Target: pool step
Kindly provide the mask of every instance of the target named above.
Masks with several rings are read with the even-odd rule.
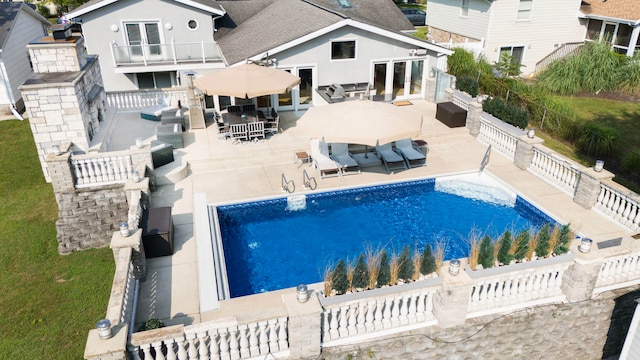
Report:
[[[156,181],[157,186],[167,185],[176,183],[182,180],[187,177],[190,173],[190,167],[189,162],[183,159],[177,158],[172,162],[160,167],[154,170]]]

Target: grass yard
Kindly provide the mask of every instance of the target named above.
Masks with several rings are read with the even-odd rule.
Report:
[[[0,121],[0,145],[4,152],[0,160],[0,237],[2,248],[0,260],[0,359],[82,359],[87,334],[105,314],[115,268],[112,253],[109,248],[84,251],[65,256],[58,255],[55,223],[57,216],[57,207],[51,185],[44,180],[28,121]]]

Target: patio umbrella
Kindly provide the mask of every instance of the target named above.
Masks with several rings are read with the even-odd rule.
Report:
[[[252,98],[265,95],[286,93],[286,92],[300,83],[300,78],[284,70],[253,64],[245,64],[227,68],[221,70],[212,72],[194,80],[194,85],[209,95],[222,95],[233,96],[239,98]]]
[[[326,142],[337,142],[359,144],[374,146],[378,143],[383,144],[405,138],[412,138],[420,135],[422,123],[422,115],[414,111],[383,102],[376,102],[368,100],[353,100],[337,103],[312,107],[297,121],[297,127],[315,137],[324,137]]]

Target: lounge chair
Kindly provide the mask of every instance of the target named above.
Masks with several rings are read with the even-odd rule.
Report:
[[[404,157],[406,165],[410,168],[414,167],[425,166],[426,164],[426,156],[422,153],[417,145],[411,139],[407,138],[406,139],[402,139],[395,142],[395,147],[398,152]]]
[[[387,172],[388,173],[394,170],[403,169],[407,169],[407,166],[404,160],[404,157],[392,149],[391,142],[383,145],[376,145],[376,155],[382,160],[384,165]]]
[[[318,171],[320,178],[323,178],[335,176],[341,177],[342,173],[339,165],[330,158],[327,147],[326,143],[314,137],[311,141],[311,157],[314,165]]]
[[[361,172],[359,166],[357,162],[351,155],[348,150],[348,144],[344,143],[331,143],[331,158],[340,165],[343,175],[350,174],[360,174]]]

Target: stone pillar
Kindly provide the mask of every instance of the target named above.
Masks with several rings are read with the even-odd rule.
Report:
[[[477,137],[480,132],[482,108],[482,104],[472,100],[469,104],[469,109],[467,113],[466,126],[469,131],[470,135]]]
[[[454,93],[453,89],[449,88],[448,88],[444,90],[444,98],[443,102],[452,102],[453,100],[453,93]]]
[[[595,245],[591,247],[591,251],[585,254],[578,250],[581,239],[575,239],[571,246],[571,251],[575,253],[574,264],[569,267],[564,273],[562,280],[562,290],[569,302],[576,302],[591,299],[600,270],[604,259],[599,255]]]
[[[321,335],[322,331],[321,324],[321,320],[322,308],[316,295],[312,291],[308,301],[303,303],[298,302],[296,293],[283,295],[283,300],[286,306],[289,318],[288,323],[288,338],[289,342],[290,358],[295,359],[315,357],[321,354]]]
[[[130,147],[130,152],[132,163],[133,169],[139,171],[149,169],[154,170],[153,165],[151,153],[150,146],[149,144],[145,144],[140,148],[134,145]],[[140,172],[141,177],[145,175],[146,171],[144,172]]]
[[[113,234],[110,246],[114,254],[114,258],[116,258],[119,251],[130,248],[134,251],[132,252],[133,274],[134,278],[144,281],[146,277],[147,268],[146,263],[146,258],[142,241],[142,229],[137,229],[126,237],[122,236],[119,231],[113,233]]]
[[[454,276],[448,272],[449,262],[443,263],[441,274],[443,278],[442,288],[435,293],[433,301],[433,311],[434,315],[438,321],[438,325],[443,328],[448,328],[464,324],[465,322],[472,290],[472,280],[463,269],[466,265],[465,259],[461,259],[461,267],[458,275]]]
[[[591,209],[597,201],[600,191],[600,182],[607,180],[611,180],[615,176],[611,172],[604,170],[597,172],[592,168],[589,168],[581,172],[580,178],[577,187],[574,197],[574,202],[587,209]]]
[[[425,84],[425,100],[432,102],[436,101],[435,100],[435,93],[436,89],[435,87],[436,83],[434,77],[430,77],[426,79]]]
[[[525,135],[523,135],[518,138],[516,145],[516,149],[514,157],[514,165],[523,170],[526,170],[531,164],[534,154],[534,146],[538,144],[542,144],[544,140],[538,137],[530,138]]]
[[[126,348],[128,336],[128,323],[123,323],[112,327],[111,329],[113,336],[108,339],[101,339],[97,329],[90,330],[87,340],[84,353],[84,359],[89,360],[128,360]]]
[[[70,143],[64,141],[60,148],[61,152],[59,156],[52,153],[47,154],[45,159],[46,163],[46,167],[53,187],[54,193],[66,192],[75,190],[75,177],[73,168],[71,164],[71,152],[69,151]]]

